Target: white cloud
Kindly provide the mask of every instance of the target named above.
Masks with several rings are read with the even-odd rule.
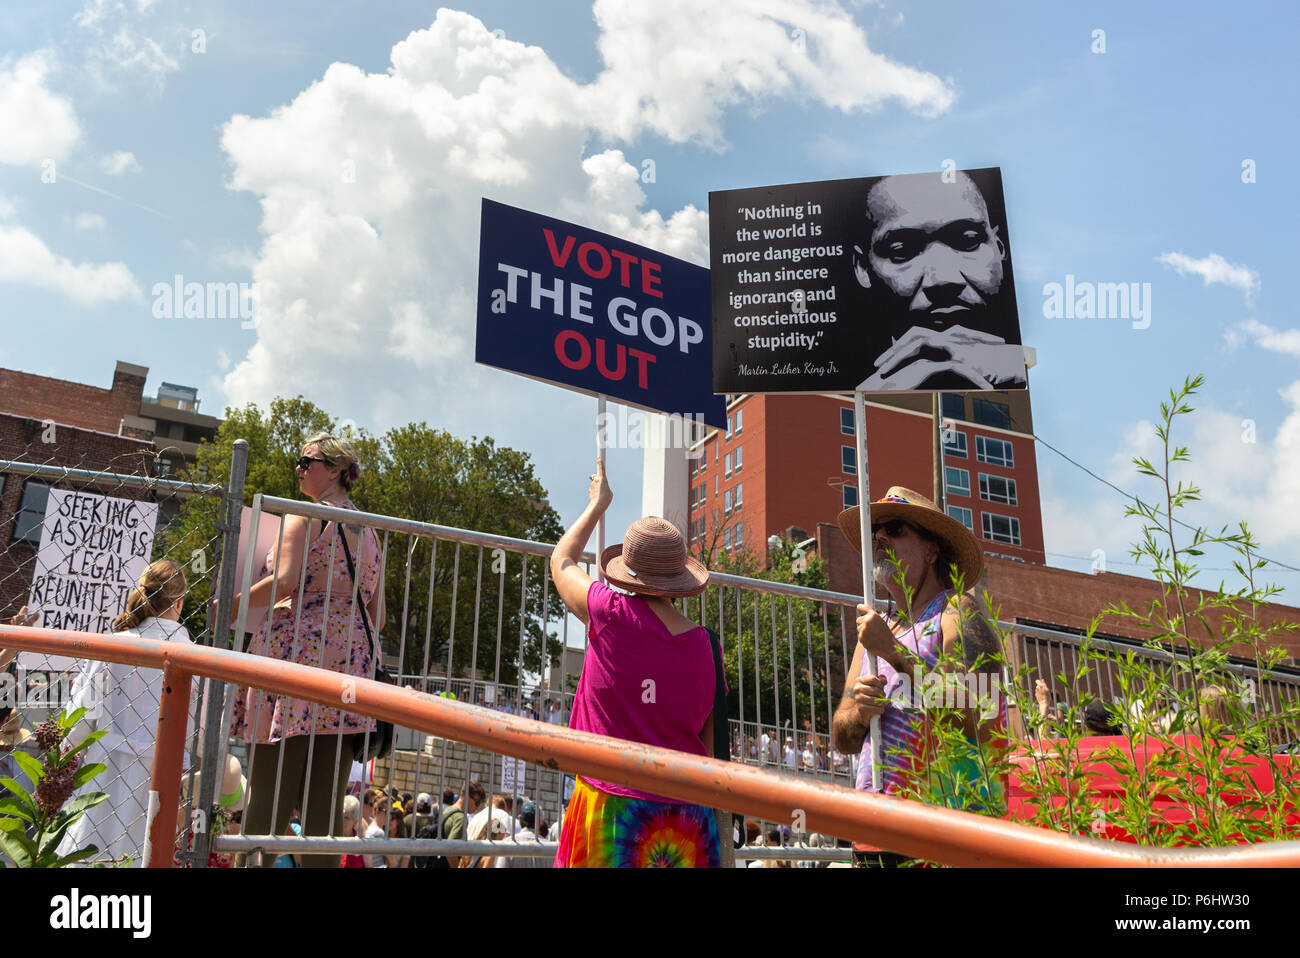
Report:
[[[471,364],[480,196],[596,227],[693,262],[707,263],[707,212],[691,205],[666,213],[647,207],[639,171],[611,141],[644,133],[717,145],[725,107],[780,96],[816,101],[843,110],[873,110],[889,99],[927,115],[947,108],[953,93],[942,80],[871,54],[864,35],[841,10],[818,0],[713,4],[702,20],[697,7],[676,0],[653,9],[601,0],[595,6],[606,69],[587,85],[567,77],[542,49],[495,36],[473,15],[442,9],[429,29],[415,31],[393,47],[389,73],[371,74],[337,62],[289,104],[264,117],[233,116],[220,138],[231,165],[230,186],[261,198],[264,241],[252,273],[260,291],[258,340],[225,376],[230,402],[265,401],[277,394],[321,396],[321,382],[345,382],[372,407],[339,413],[374,422],[432,406],[445,418],[518,420],[517,398],[541,387]],[[789,33],[796,25],[806,33],[805,51],[797,50]]]
[[[1277,329],[1261,323],[1254,319],[1249,319],[1228,328],[1225,332],[1225,337],[1230,347],[1236,347],[1245,339],[1249,339],[1262,348],[1285,355],[1300,357],[1300,329]]]
[[[103,230],[106,226],[106,221],[104,217],[98,214],[87,212],[78,213],[73,221],[73,225],[76,230],[82,232],[86,232],[94,230]]]
[[[48,159],[58,161],[64,159],[81,134],[72,102],[48,90],[45,82],[52,67],[50,54],[37,52],[23,57],[10,67],[0,63],[0,143],[0,163],[19,165],[36,165]]]
[[[55,290],[80,305],[91,306],[106,302],[141,298],[141,292],[129,269],[120,262],[74,264],[69,260],[52,252],[39,237],[20,226],[0,227],[0,281]]]
[[[1213,284],[1223,284],[1240,289],[1249,302],[1260,286],[1260,277],[1258,272],[1244,265],[1231,263],[1218,253],[1212,253],[1200,259],[1190,257],[1181,252],[1166,252],[1155,258],[1160,262],[1175,269],[1181,275],[1191,274],[1200,276],[1206,286]]]
[[[138,81],[159,90],[169,75],[181,68],[180,53],[186,47],[190,32],[178,24],[162,24],[150,13],[155,4],[152,0],[128,3],[123,0],[88,0],[73,18],[84,39],[84,64],[91,76],[104,87],[112,90],[119,80]]]
[[[838,5],[807,0],[727,0],[701,5],[690,0],[662,0],[654,5],[617,0],[597,0],[593,11],[601,34],[597,44],[606,69],[585,92],[592,123],[611,135],[629,140],[645,129],[675,141],[721,142],[720,119],[725,108],[743,102],[759,103],[771,95],[815,100],[845,112],[874,111],[891,100],[925,116],[945,112],[956,99],[952,87],[937,76],[899,63],[870,50],[865,34]]]
[[[134,154],[128,151],[116,151],[102,157],[99,162],[100,169],[109,176],[118,176],[128,172],[132,173],[141,171],[141,167]]]
[[[1300,511],[1283,506],[1300,500],[1300,384],[1299,380],[1278,391],[1284,411],[1282,421],[1272,434],[1251,416],[1207,404],[1205,396],[1197,397],[1194,414],[1174,420],[1173,446],[1187,446],[1192,461],[1172,466],[1171,480],[1197,485],[1201,497],[1175,513],[1180,520],[1216,533],[1225,526],[1233,534],[1244,519],[1258,543],[1257,553],[1295,566],[1300,547]],[[1150,576],[1150,560],[1135,568],[1127,548],[1141,537],[1141,519],[1123,517],[1125,499],[1097,485],[1093,494],[1063,496],[1051,468],[1041,471],[1044,536],[1050,563],[1086,569],[1095,549],[1104,550],[1109,571]],[[1163,484],[1137,474],[1131,460],[1144,456],[1160,471],[1165,452],[1150,420],[1129,425],[1101,474],[1127,492],[1140,496],[1145,503],[1163,508]],[[1192,561],[1205,572],[1194,582],[1210,589],[1223,579],[1232,589],[1246,585],[1230,566],[1237,556],[1225,547],[1213,547]],[[1296,587],[1296,577],[1284,571],[1266,569],[1263,581]],[[1193,531],[1177,525],[1174,530],[1181,547],[1187,546]],[[1061,554],[1084,559],[1083,565],[1062,560]],[[1281,601],[1296,602],[1294,592]],[[1164,532],[1156,537],[1164,545]]]

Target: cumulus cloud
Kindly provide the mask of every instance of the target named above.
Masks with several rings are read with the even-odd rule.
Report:
[[[264,240],[252,271],[259,290],[258,340],[224,378],[231,402],[264,401],[277,394],[317,395],[322,381],[347,381],[371,406],[346,413],[364,421],[407,421],[413,407],[435,405],[448,420],[471,408],[476,421],[509,416],[518,396],[536,387],[471,364],[480,196],[591,226],[696,263],[707,263],[707,212],[690,205],[667,213],[648,207],[640,174],[615,142],[645,133],[712,146],[722,144],[721,121],[726,107],[780,96],[815,101],[841,110],[872,110],[891,100],[924,115],[944,110],[953,98],[946,82],[870,52],[865,36],[839,8],[819,0],[767,0],[710,4],[705,12],[679,0],[654,7],[601,0],[595,6],[605,69],[587,84],[566,76],[543,50],[494,34],[471,15],[442,8],[431,27],[413,32],[393,47],[389,72],[374,74],[337,62],[290,103],[263,117],[233,116],[220,137],[230,165],[229,186],[260,197]]]
[[[101,158],[99,162],[100,169],[109,176],[117,176],[127,173],[139,172],[141,167],[134,154],[128,151],[116,151]]]
[[[73,225],[76,230],[80,232],[86,232],[105,229],[106,225],[106,221],[104,217],[98,214],[86,212],[83,212],[76,215],[73,221]]]
[[[716,145],[721,139],[720,120],[725,108],[744,102],[760,102],[764,97],[790,96],[817,101],[845,112],[875,111],[891,100],[926,116],[946,111],[956,99],[950,84],[932,74],[896,62],[870,50],[864,33],[840,6],[812,0],[729,0],[702,5],[689,0],[663,0],[652,5],[625,0],[597,0],[593,11],[601,34],[597,45],[606,69],[586,91],[594,122],[610,135],[628,139],[647,129],[674,141],[699,140]]]
[[[129,269],[121,262],[74,264],[69,260],[52,252],[39,237],[21,226],[0,227],[0,281],[52,289],[80,305],[93,306],[107,302],[141,298],[141,292]]]
[[[1157,261],[1174,269],[1181,275],[1196,275],[1201,277],[1204,285],[1224,284],[1241,290],[1249,302],[1260,287],[1260,279],[1258,272],[1244,265],[1231,263],[1218,253],[1212,253],[1200,259],[1193,258],[1181,252],[1166,252],[1157,257]]]
[[[1235,347],[1245,340],[1249,340],[1262,348],[1283,354],[1300,358],[1300,329],[1277,329],[1261,323],[1254,319],[1249,319],[1228,328],[1225,332],[1225,337],[1230,347]]]
[[[54,93],[47,87],[46,81],[53,64],[49,53],[37,52],[24,56],[11,66],[0,62],[0,130],[5,131],[0,138],[0,163],[16,165],[36,165],[48,159],[62,161],[80,137],[81,133],[73,105],[69,100]]]

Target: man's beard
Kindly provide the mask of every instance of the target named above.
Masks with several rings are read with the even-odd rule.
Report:
[[[876,588],[892,594],[892,590],[898,587],[899,566],[886,555],[880,555],[873,558],[873,583]]]

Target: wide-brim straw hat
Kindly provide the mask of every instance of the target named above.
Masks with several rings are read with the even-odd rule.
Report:
[[[968,589],[974,587],[984,571],[983,553],[976,539],[964,524],[943,512],[929,498],[905,487],[895,486],[889,488],[884,497],[870,504],[870,526],[897,518],[924,529],[934,537],[946,544],[962,576],[962,587]],[[837,520],[842,531],[856,550],[861,554],[860,508],[855,506],[840,513]]]
[[[653,516],[639,519],[629,527],[622,543],[606,548],[600,558],[600,567],[607,582],[629,591],[641,594],[664,597],[682,597],[698,595],[707,586],[709,575],[702,563],[688,555],[683,535],[673,524],[662,518]]]

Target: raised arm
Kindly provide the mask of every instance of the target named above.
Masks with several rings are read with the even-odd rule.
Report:
[[[612,500],[612,492],[607,481],[603,459],[597,459],[597,473],[592,478],[589,493],[589,503],[580,517],[564,534],[554,549],[550,562],[551,573],[558,593],[568,610],[586,624],[588,620],[587,597],[592,581],[579,564],[587,542]]]

